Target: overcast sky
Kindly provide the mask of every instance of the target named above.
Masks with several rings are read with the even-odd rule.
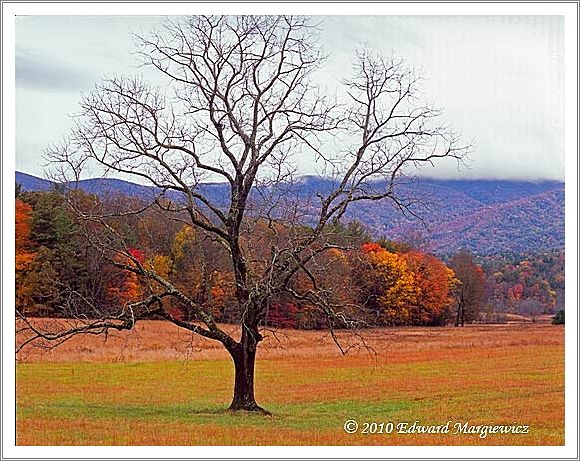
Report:
[[[444,109],[444,120],[469,140],[475,139],[476,146],[470,169],[458,171],[455,164],[446,164],[424,171],[425,175],[443,178],[564,179],[563,97],[564,61],[564,17],[550,16],[323,16],[321,40],[328,57],[322,76],[331,88],[350,70],[354,50],[364,45],[386,55],[394,53],[405,58],[409,64],[421,68],[427,79],[424,86],[428,99]],[[16,169],[40,176],[43,172],[42,153],[49,142],[59,140],[71,126],[69,115],[77,111],[81,92],[88,92],[101,77],[137,72],[132,34],[147,32],[164,20],[160,17],[102,16],[30,16],[17,18],[16,37],[16,90],[17,112]],[[311,173],[311,166],[305,161],[302,173]]]

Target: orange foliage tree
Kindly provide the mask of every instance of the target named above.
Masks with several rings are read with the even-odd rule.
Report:
[[[30,225],[32,209],[30,205],[17,199],[16,202],[15,240],[15,244],[16,256],[15,260],[17,273],[20,271],[26,270],[30,265],[34,258],[34,253],[32,250],[32,243],[30,239]]]
[[[16,282],[16,303],[19,308],[23,309],[31,303],[34,292],[34,287],[27,275],[34,260],[35,256],[31,239],[30,225],[32,210],[31,206],[24,202],[17,199],[15,205],[15,260]]]
[[[411,309],[411,323],[416,324],[429,325],[445,323],[450,314],[449,309],[453,302],[451,292],[458,282],[453,271],[437,258],[431,255],[416,251],[411,251],[402,255],[407,264],[409,270],[413,272],[418,293]]]
[[[453,300],[450,294],[457,281],[452,270],[435,257],[418,251],[411,251],[404,253],[397,253],[389,251],[377,243],[367,243],[362,246],[363,256],[363,265],[358,268],[361,303],[376,314],[380,321],[388,325],[428,325],[444,323]]]
[[[108,289],[108,293],[112,301],[122,304],[133,302],[142,296],[143,291],[137,276],[136,273],[129,270],[123,270],[113,279],[115,284]],[[139,250],[134,248],[130,248],[126,251],[133,258],[141,264],[145,262],[144,254]],[[129,258],[119,261],[130,266],[134,266],[135,262]]]

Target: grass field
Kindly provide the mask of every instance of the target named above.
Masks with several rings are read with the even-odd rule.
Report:
[[[186,335],[165,322],[143,322],[136,332],[109,337],[105,344],[101,338],[77,338],[50,352],[32,350],[21,356],[17,368],[17,443],[21,445],[560,445],[564,443],[564,328],[550,325],[473,326],[462,328],[417,328],[368,331],[364,337],[375,352],[354,349],[343,358],[328,336],[320,332],[282,331],[267,337],[257,362],[256,393],[258,403],[274,413],[271,417],[227,413],[233,383],[233,368],[226,354],[216,344]],[[344,422],[356,419],[361,430],[365,422],[419,422],[423,425],[440,425],[451,421],[450,434],[347,434],[343,429]],[[474,425],[529,425],[529,434],[491,434],[482,439],[476,434],[452,434],[456,422]]]

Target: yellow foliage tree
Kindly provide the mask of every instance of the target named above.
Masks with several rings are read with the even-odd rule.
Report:
[[[384,323],[391,325],[408,323],[411,319],[412,306],[415,305],[420,294],[420,289],[417,283],[415,274],[410,269],[404,258],[397,254],[388,251],[376,244],[365,244],[362,249],[367,255],[370,264],[369,271],[366,271],[367,287],[370,291],[369,300],[372,308],[378,311]]]
[[[183,259],[186,255],[187,249],[191,247],[195,240],[195,233],[194,229],[190,226],[184,225],[182,229],[177,232],[173,241],[172,248],[172,252],[174,261],[178,262]]]
[[[167,280],[173,271],[173,261],[171,257],[164,255],[157,255],[147,261],[145,267],[149,270],[153,270],[157,274]]]

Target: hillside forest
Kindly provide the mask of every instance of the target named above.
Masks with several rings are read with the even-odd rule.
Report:
[[[210,311],[218,322],[231,323],[239,321],[234,299],[235,295],[234,279],[225,248],[178,219],[167,219],[159,209],[148,206],[142,199],[118,194],[105,197],[78,190],[74,191],[76,202],[113,214],[123,209],[145,208],[145,213],[116,216],[111,224],[134,259],[124,261],[115,250],[106,251],[106,245],[93,246],[99,227],[88,229],[80,224],[66,205],[67,196],[60,190],[25,192],[17,185],[16,210],[16,310],[28,317],[61,317],[70,315],[72,305],[75,315],[88,318],[104,311],[112,313],[156,290],[152,283],[121,267],[137,262],[166,279]],[[345,314],[367,326],[444,325],[460,325],[472,322],[505,322],[509,314],[521,315],[532,321],[543,315],[553,315],[564,309],[564,251],[560,250],[522,254],[502,254],[476,256],[465,250],[437,256],[412,243],[396,241],[385,236],[377,238],[359,221],[335,222],[330,229],[337,248],[312,263],[324,269],[322,283],[334,286],[335,301],[343,307]],[[271,300],[263,326],[308,329],[328,328],[326,315],[308,302],[283,294]],[[265,238],[253,235],[252,242],[268,241],[267,236],[271,231],[283,235],[285,230],[281,224],[263,221],[253,232],[263,232]],[[178,303],[168,307],[175,318],[190,321],[190,312]],[[305,273],[291,280],[297,289],[312,283]],[[269,252],[265,242],[262,248],[253,248],[253,252]],[[303,232],[309,233],[308,225],[304,225]]]

